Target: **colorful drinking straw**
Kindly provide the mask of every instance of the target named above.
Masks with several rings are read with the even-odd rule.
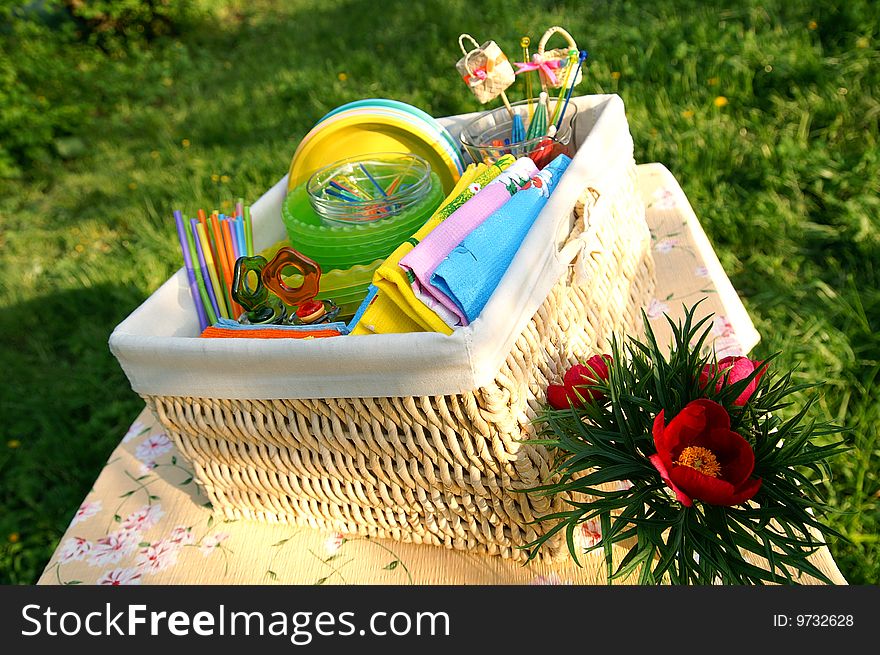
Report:
[[[244,206],[243,211],[243,215],[245,226],[246,246],[247,256],[254,256],[253,235],[252,221],[251,219],[250,206]]]
[[[247,243],[245,233],[243,217],[240,216],[235,218],[239,247],[240,257],[247,256]]]
[[[226,216],[215,210],[208,215],[203,208],[198,210],[196,218],[184,219],[182,212],[177,210],[173,212],[189,287],[197,312],[201,331],[223,319],[237,320],[244,310],[232,297],[233,273],[237,258],[254,255],[253,227],[250,206],[245,206],[242,198],[236,202],[234,215]]]
[[[184,222],[184,230],[197,285],[198,285],[199,293],[209,324],[212,325],[216,322],[216,317],[202,277],[202,270],[198,260],[194,238],[189,226]]]
[[[218,277],[214,259],[209,243],[207,232],[203,224],[198,223],[194,226],[197,230],[198,239],[201,243],[201,251],[204,257],[206,263],[210,281],[213,288],[213,295],[216,301],[219,315],[225,318],[230,318],[230,314],[223,294],[223,290]]]
[[[201,332],[209,325],[208,320],[203,304],[199,288],[196,279],[192,260],[185,229],[182,213],[178,210],[174,210],[173,213],[175,221],[181,249],[183,256],[185,269],[189,284],[190,292],[197,312],[200,328]]]
[[[211,214],[207,219],[205,225],[214,269],[221,288],[218,290],[223,297],[225,306],[231,310],[232,306],[230,302],[231,297],[224,270],[224,262],[221,253],[220,235],[215,227],[216,219],[215,215]]]
[[[378,183],[361,162],[359,165],[360,168],[383,197],[387,197],[387,194],[383,188]]]
[[[198,218],[193,218],[190,222],[194,244],[198,262],[198,268],[196,272],[201,275],[203,283],[211,305],[205,307],[208,311],[208,315],[211,320],[212,324],[216,322],[217,318],[220,314],[219,307],[215,294],[201,244],[198,235],[197,229],[200,224]]]
[[[218,258],[222,268],[226,291],[228,294],[229,304],[236,319],[243,311],[231,294],[233,279],[233,265],[229,260],[225,237],[221,228],[218,216],[212,213],[211,221],[217,242]]]

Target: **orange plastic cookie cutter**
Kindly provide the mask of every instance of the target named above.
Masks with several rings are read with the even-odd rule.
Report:
[[[298,306],[305,301],[315,298],[319,290],[319,283],[322,271],[318,263],[290,247],[286,246],[279,249],[275,256],[263,268],[261,275],[263,284],[272,291],[286,304],[290,306]],[[301,286],[294,288],[287,285],[281,275],[290,266],[304,278]]]
[[[288,317],[288,322],[295,324],[312,324],[332,321],[339,314],[339,307],[331,300],[316,300],[319,291],[321,271],[319,263],[288,246],[279,249],[275,256],[263,268],[261,275],[262,283],[286,304],[298,308],[294,314]],[[303,280],[302,284],[295,288],[288,286],[281,275],[292,267],[296,273],[302,276]]]

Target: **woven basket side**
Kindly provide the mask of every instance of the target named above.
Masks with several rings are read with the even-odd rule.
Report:
[[[534,419],[545,398],[547,383],[558,381],[563,371],[577,360],[607,348],[611,334],[640,331],[640,310],[653,292],[654,276],[644,212],[635,189],[635,165],[597,200],[589,191],[575,209],[575,236],[585,229],[596,251],[582,254],[578,264],[559,280],[516,341],[493,384],[461,395],[393,398],[238,400],[145,396],[146,401],[182,453],[194,466],[195,476],[219,514],[228,519],[246,518],[272,522],[280,521],[319,528],[438,545],[522,559],[526,554],[520,549],[547,528],[530,522],[560,507],[563,501],[524,494],[521,490],[546,482],[552,471],[552,455],[542,446],[528,443],[535,433]],[[563,545],[555,541],[542,550],[541,557],[559,557]]]
[[[518,430],[513,432],[519,475],[514,482],[516,491],[550,482],[554,460],[543,446],[528,443],[535,435],[535,419],[545,403],[547,384],[560,382],[564,371],[577,362],[609,349],[611,335],[637,334],[643,331],[641,309],[653,294],[655,277],[648,230],[636,187],[636,173],[634,163],[624,176],[616,178],[614,188],[604,189],[605,200],[590,189],[574,209],[576,220],[572,238],[583,236],[593,249],[581,254],[579,261],[569,269],[568,275],[556,285],[548,298],[521,336],[492,387],[482,390],[487,395],[498,395],[498,388],[510,399],[509,414],[517,418]],[[517,497],[521,521],[529,522],[564,508],[566,499],[558,497],[551,504],[546,497],[518,493]],[[554,558],[565,549],[562,536],[545,544],[542,554]],[[538,529],[538,533],[548,529],[548,525]]]

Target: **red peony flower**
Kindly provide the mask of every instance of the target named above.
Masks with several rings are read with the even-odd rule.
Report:
[[[738,406],[744,405],[754,393],[760,379],[766,371],[766,366],[763,361],[751,360],[746,357],[725,357],[717,362],[717,370],[720,374],[716,382],[716,392],[720,392],[723,387],[740,381],[748,377],[756,369],[760,367],[760,371],[733,403]],[[716,372],[715,364],[706,364],[700,374],[700,388],[705,388]]]
[[[548,385],[547,397],[549,405],[556,409],[567,409],[571,407],[582,407],[585,402],[593,402],[601,399],[605,396],[598,390],[591,387],[597,383],[607,381],[609,376],[608,363],[612,362],[611,356],[606,355],[595,355],[589,358],[586,364],[577,364],[568,369],[564,376],[563,385]]]
[[[678,500],[686,506],[692,506],[694,498],[713,505],[730,506],[740,504],[753,497],[761,486],[761,479],[750,479],[754,466],[754,453],[749,443],[740,435],[730,430],[730,418],[722,406],[708,399],[698,399],[690,403],[666,426],[663,410],[658,414],[653,424],[653,435],[657,453],[648,458],[674,493]]]

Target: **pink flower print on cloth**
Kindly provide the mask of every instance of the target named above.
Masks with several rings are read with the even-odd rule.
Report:
[[[679,245],[679,240],[675,238],[666,238],[658,241],[654,246],[655,251],[662,254],[666,254],[670,252],[674,249]]]
[[[172,450],[173,444],[165,434],[152,435],[142,443],[137,446],[135,453],[136,457],[143,462],[154,462],[157,457]]]
[[[229,538],[230,534],[223,532],[222,532],[207,536],[202,540],[200,547],[201,553],[206,557],[210,555],[219,548],[223,541]]]
[[[181,546],[190,545],[195,543],[195,538],[190,529],[184,526],[178,526],[173,529],[167,539],[168,542]]]
[[[734,330],[732,325],[725,315],[716,315],[713,319],[713,323],[711,331],[711,335],[717,337],[728,337],[734,335]]]
[[[653,298],[646,309],[646,314],[649,319],[656,319],[669,312],[669,307],[667,304]]]
[[[713,320],[712,328],[710,334],[715,338],[713,345],[716,355],[719,359],[724,357],[744,355],[742,345],[736,335],[732,324],[725,315],[716,315]]]
[[[102,510],[102,501],[99,499],[94,501],[86,501],[81,504],[70,524],[72,526],[82,522],[90,518]]]
[[[423,295],[435,297],[429,285],[431,276],[437,267],[462,240],[529,182],[531,177],[539,172],[532,160],[527,157],[523,157],[514,162],[511,166],[502,172],[436,227],[416,246],[400,260],[400,267],[410,274],[414,291],[417,295],[421,291]],[[436,296],[436,301],[454,312],[454,305],[446,298]]]
[[[135,551],[139,542],[139,534],[126,531],[117,531],[99,539],[93,544],[88,561],[89,566],[104,566],[118,563],[121,559]]]
[[[123,438],[123,443],[126,443],[144,434],[147,430],[147,426],[143,423],[139,421],[135,421],[130,427],[127,432]]]
[[[575,543],[583,552],[597,545],[602,537],[601,529],[599,521],[594,519],[590,519],[578,525],[574,535]]]
[[[130,585],[140,585],[142,574],[137,568],[118,568],[106,572],[98,579],[96,584],[101,585],[115,586]]]
[[[156,573],[176,564],[182,545],[166,540],[162,540],[139,551],[136,561],[136,565],[143,573],[148,574]]]
[[[159,466],[155,461],[147,461],[140,463],[137,470],[138,476],[144,476],[152,474],[154,470]]]
[[[61,563],[67,563],[73,561],[81,561],[90,553],[92,545],[88,540],[80,537],[71,537],[66,540],[58,550],[58,561]]]
[[[146,505],[127,516],[120,524],[120,529],[124,531],[133,532],[142,532],[157,524],[159,520],[165,513],[158,504],[154,505]]]
[[[336,532],[327,537],[325,541],[325,551],[328,556],[332,556],[338,553],[345,541],[345,539],[342,533]]]
[[[675,194],[669,188],[662,187],[655,190],[652,197],[652,203],[647,206],[658,209],[667,210],[674,209],[677,205],[677,199]]]
[[[742,345],[736,336],[730,335],[732,336],[720,337],[713,342],[713,344],[717,358],[721,359],[725,357],[737,356],[741,356],[745,355]]]

